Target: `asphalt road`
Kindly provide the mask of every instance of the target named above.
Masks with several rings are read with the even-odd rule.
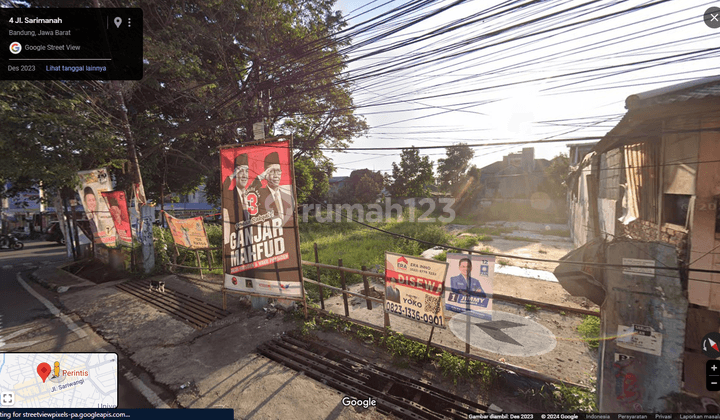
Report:
[[[0,249],[0,352],[116,352],[114,348],[95,333],[77,317],[71,314],[64,316],[57,316],[51,312],[51,308],[59,308],[58,299],[54,293],[41,287],[30,280],[29,275],[34,269],[44,264],[58,264],[68,260],[65,256],[65,247],[52,242],[38,241],[25,241],[25,248],[18,251]],[[169,395],[153,385],[145,373],[138,370],[124,355],[119,355],[118,376],[118,408],[152,408],[164,404],[157,397],[157,392],[169,400]],[[43,297],[51,306],[50,308],[37,297]],[[35,292],[34,296],[27,288]]]

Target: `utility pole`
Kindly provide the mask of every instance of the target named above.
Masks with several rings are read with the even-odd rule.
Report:
[[[112,93],[115,98],[120,114],[122,129],[127,142],[128,156],[135,195],[137,209],[139,206],[137,236],[142,246],[143,262],[143,266],[145,273],[151,272],[155,266],[152,226],[152,221],[154,217],[153,209],[147,204],[136,151],[135,144],[127,113],[127,108],[125,102],[121,83],[114,79],[111,83],[111,89]],[[100,8],[99,0],[93,0],[93,4],[95,8]]]
[[[133,136],[127,115],[127,109],[122,91],[122,87],[119,81],[113,80],[111,83],[111,89],[119,107],[122,127],[127,143],[128,153],[128,157],[130,164],[130,172],[133,179],[133,188],[135,193],[136,207],[139,207],[137,236],[142,248],[143,264],[144,272],[149,274],[154,268],[155,263],[152,225],[152,221],[154,217],[154,209],[147,204]]]

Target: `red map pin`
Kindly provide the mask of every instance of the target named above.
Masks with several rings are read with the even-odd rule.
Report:
[[[47,363],[42,363],[37,366],[37,372],[38,374],[44,382],[51,372],[51,368],[49,364]]]

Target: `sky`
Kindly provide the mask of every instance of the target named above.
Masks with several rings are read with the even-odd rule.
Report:
[[[355,138],[347,153],[329,153],[337,168],[335,176],[349,175],[352,170],[366,168],[389,173],[393,162],[399,163],[399,150],[351,150],[357,148],[445,146],[461,142],[484,144],[603,136],[618,123],[626,111],[624,104],[629,95],[720,74],[719,30],[706,27],[702,17],[713,2],[689,0],[655,1],[628,0],[548,1],[446,1],[338,0],[336,7],[347,19],[353,35],[351,48],[346,50],[349,63],[344,76],[351,79],[356,113],[363,116],[371,127],[366,136]],[[475,147],[473,164],[481,168],[525,147],[535,147],[535,157],[549,159],[568,151],[566,142],[537,145]],[[387,22],[362,23],[398,7],[419,6],[402,16],[386,15]],[[434,162],[445,156],[445,148],[420,150]]]

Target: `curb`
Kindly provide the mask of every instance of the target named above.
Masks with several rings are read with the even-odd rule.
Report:
[[[79,283],[65,286],[60,286],[40,276],[38,272],[44,269],[48,269],[51,267],[44,267],[30,273],[30,278],[48,290],[59,293],[63,293],[74,287],[86,287],[95,286],[96,284],[73,274],[63,270],[62,274],[72,278]],[[61,270],[61,268],[64,264],[63,265],[52,267],[56,270]]]

